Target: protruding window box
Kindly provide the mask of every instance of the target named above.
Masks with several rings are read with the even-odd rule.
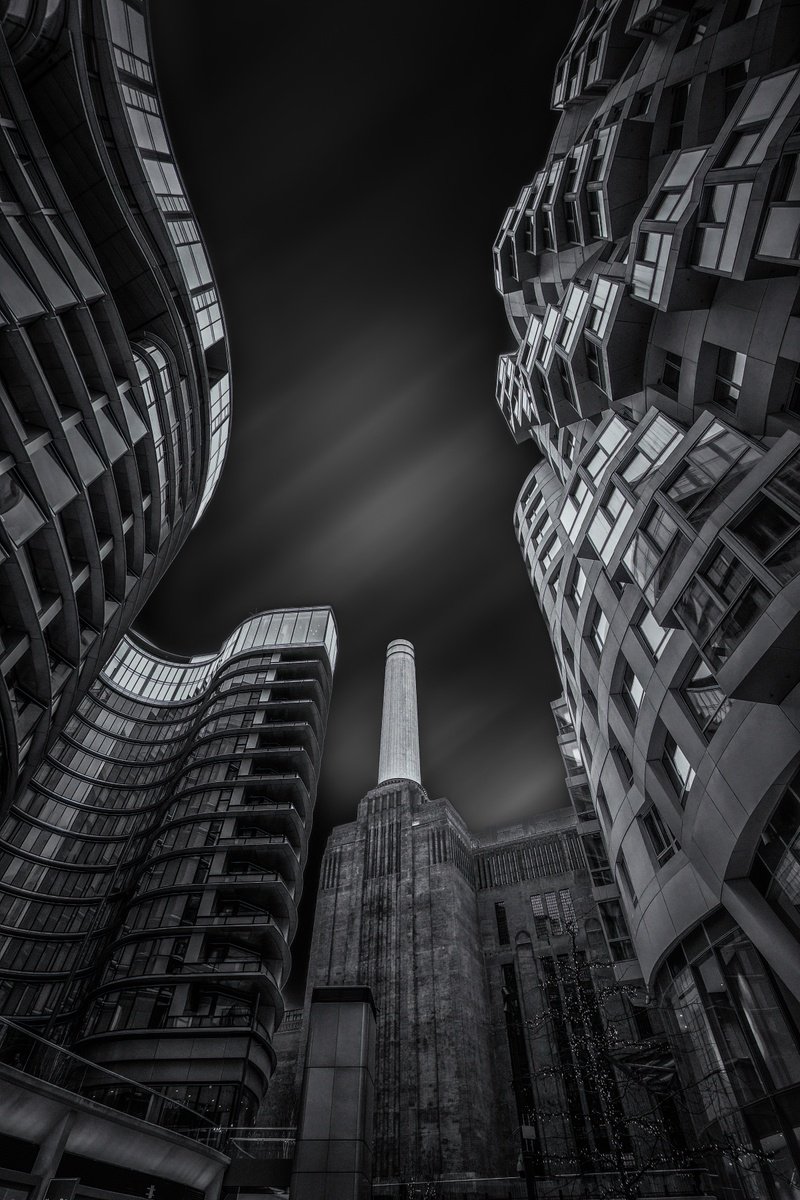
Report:
[[[800,679],[800,508],[797,498],[800,457],[800,437],[788,433],[757,462],[745,449],[744,459],[736,459],[736,442],[747,448],[747,440],[713,421],[694,445],[700,450],[715,446],[714,431],[721,430],[731,443],[718,443],[730,462],[728,471],[707,486],[698,473],[703,463],[687,450],[687,464],[663,490],[686,514],[697,535],[686,554],[680,557],[653,606],[653,615],[662,624],[684,627],[715,673],[720,687],[730,698],[779,704]],[[713,466],[715,459],[709,456],[705,466]]]
[[[698,293],[698,277],[691,264],[692,235],[700,196],[701,182],[707,167],[708,147],[701,147],[673,153],[632,230],[628,277],[631,294],[639,301],[664,311],[693,309],[709,305],[713,297],[714,285],[710,280]]]
[[[696,271],[739,279],[794,272],[800,253],[798,207],[797,170],[799,141],[791,136],[797,117],[791,115],[800,94],[800,71],[793,69],[766,76],[745,88],[717,143],[718,150],[705,178],[691,261]]]
[[[650,149],[650,130],[647,124],[634,119],[624,119],[609,127],[609,137],[603,170],[599,177],[608,225],[605,235],[615,240],[625,235],[639,212],[647,194],[647,171]]]
[[[644,0],[636,0],[630,15],[626,31],[636,36],[658,36],[666,31],[678,21],[692,8],[693,0]]]

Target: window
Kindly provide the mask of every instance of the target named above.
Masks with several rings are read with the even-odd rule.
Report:
[[[744,371],[747,359],[745,354],[725,348],[719,348],[713,398],[716,403],[731,412],[735,412],[739,401]]]
[[[578,820],[585,822],[595,820],[596,816],[594,809],[592,805],[590,793],[587,785],[583,784],[575,784],[570,786],[569,791],[570,797],[577,816]]]
[[[575,447],[575,438],[570,429],[565,429],[562,436],[561,455],[563,462],[568,465],[571,464]]]
[[[623,961],[634,957],[632,944],[621,905],[618,900],[609,900],[599,905],[601,917],[611,956],[614,961]]]
[[[682,689],[682,694],[698,726],[705,737],[709,740],[731,708],[731,702],[721,689],[709,667],[700,659],[696,659],[689,677]]]
[[[675,607],[675,613],[714,669],[721,667],[770,601],[770,595],[762,585],[753,579],[748,569],[727,545],[717,541],[700,571],[680,597]]]
[[[685,554],[690,541],[679,529],[676,521],[665,509],[655,506],[641,529],[637,531],[626,552],[623,561],[635,582],[639,585],[652,608],[672,577],[676,564]]]
[[[592,154],[589,165],[588,180],[593,183],[600,180],[604,171],[608,151],[611,128],[605,127],[599,131],[593,143]]]
[[[630,665],[626,663],[621,682],[621,693],[624,704],[631,716],[635,718],[639,711],[644,693],[644,688]]]
[[[800,567],[800,455],[795,455],[766,485],[756,503],[734,527],[737,536],[781,583],[785,583],[794,577]]]
[[[658,866],[662,866],[673,857],[680,846],[677,840],[664,822],[657,808],[652,805],[639,819],[646,835],[647,840],[654,855]]]
[[[599,655],[602,652],[609,629],[609,623],[599,604],[596,603],[592,615],[590,623],[588,636],[591,643]]]
[[[561,517],[562,524],[568,537],[573,541],[573,535],[580,526],[593,498],[593,494],[583,480],[579,478],[573,484],[571,491],[566,497],[562,508]]]
[[[125,90],[126,105],[137,145],[140,149],[165,154],[169,154],[169,146],[161,118],[158,114],[158,103],[155,97],[138,89],[126,85]]]
[[[583,674],[581,677],[581,686],[582,694],[586,709],[587,709],[597,725],[599,721],[598,709],[596,697],[591,687]]]
[[[598,811],[602,818],[607,829],[610,829],[612,824],[610,811],[605,793],[602,784],[598,784],[596,799]]]
[[[204,291],[193,295],[192,300],[205,350],[223,336],[222,318],[215,288],[209,288]]]
[[[787,788],[771,819],[763,831],[753,867],[753,883],[786,922],[797,931],[800,931],[800,776],[796,776]]]
[[[558,540],[555,535],[552,535],[544,549],[541,556],[540,563],[542,574],[545,574],[549,569],[560,547]]]
[[[593,480],[597,483],[610,459],[614,455],[628,435],[628,428],[622,420],[615,416],[602,431],[585,463],[586,469]]]
[[[632,883],[625,858],[622,851],[620,850],[617,857],[616,864],[616,870],[617,878],[622,881],[623,888],[634,908],[638,905],[638,898]]]
[[[613,878],[602,837],[599,832],[585,834],[582,838],[581,842],[584,850],[592,884],[597,887],[607,886],[613,883]]]
[[[695,777],[695,772],[688,759],[671,734],[667,734],[661,761],[665,771],[678,797],[681,807],[685,806],[687,796]]]
[[[562,656],[564,663],[569,669],[574,676],[575,672],[575,665],[574,656],[563,629],[561,635],[561,646]]]
[[[556,354],[555,359],[564,397],[570,404],[575,405],[575,395],[571,377],[569,364],[560,354]]]
[[[699,267],[728,273],[733,269],[752,188],[751,181],[733,184],[721,184],[706,189],[702,216],[699,222],[694,254],[694,261]]]
[[[586,81],[587,85],[593,83],[598,77],[600,73],[600,58],[601,48],[604,38],[604,33],[599,34],[590,41],[587,52]]]
[[[569,594],[571,602],[576,610],[579,608],[586,584],[586,578],[584,573],[580,566],[576,565],[571,578]]]
[[[667,489],[667,495],[680,509],[694,528],[699,528],[708,516],[733,489],[759,458],[760,453],[745,437],[715,421],[699,441],[685,456],[685,461]]]
[[[634,777],[633,768],[629,758],[623,748],[618,744],[611,749],[619,770],[620,776],[627,790],[633,785]]]
[[[682,360],[681,356],[668,352],[665,355],[664,365],[662,371],[661,383],[665,387],[676,393],[679,389],[681,368]]]
[[[563,308],[563,317],[557,340],[558,344],[571,354],[581,318],[588,302],[588,292],[582,288],[571,285],[568,292]]]
[[[661,298],[672,241],[671,236],[662,233],[646,232],[640,235],[639,244],[633,269],[632,282],[632,294],[638,298],[657,304]]]
[[[638,439],[634,450],[621,470],[621,475],[625,482],[631,485],[637,484],[668,457],[681,437],[680,430],[668,419],[659,412]]]
[[[564,192],[568,195],[575,195],[577,191],[581,165],[586,150],[586,146],[577,146],[571,151],[567,160],[567,169]]]
[[[577,203],[573,201],[565,201],[564,206],[564,216],[568,242],[578,243],[582,242],[581,235]]]
[[[588,337],[584,337],[584,346],[589,378],[605,393],[608,394],[608,389],[604,364],[600,347]]]
[[[569,776],[580,775],[585,773],[584,765],[580,750],[574,741],[568,745],[562,745],[561,749],[566,771]]]
[[[607,237],[607,228],[602,197],[602,193],[598,190],[592,190],[587,193],[587,203],[590,232],[595,239],[601,239]]]
[[[544,897],[547,912],[550,922],[552,932],[557,935],[563,933],[563,925],[561,913],[558,903],[556,892],[547,892]]]
[[[532,912],[533,912],[535,933],[538,939],[549,941],[550,933],[549,922],[545,906],[544,901],[541,895],[530,896]]]
[[[692,182],[706,154],[705,148],[684,151],[679,154],[662,185],[659,193],[646,218],[651,221],[676,223],[686,210],[691,200]]]
[[[542,237],[544,248],[553,249],[555,245],[552,208],[560,177],[564,159],[559,159],[552,163],[546,178],[542,198]]]
[[[604,563],[608,565],[619,542],[622,537],[633,510],[631,503],[626,499],[618,488],[612,487],[602,503],[597,509],[588,529],[588,540]]]
[[[600,340],[604,339],[615,299],[619,291],[619,286],[600,276],[596,280],[590,303],[590,308],[587,323],[588,328]]]
[[[798,93],[798,72],[794,69],[760,79],[745,106],[729,142],[724,163],[726,167],[752,166],[763,162],[771,142]]]
[[[505,904],[501,902],[495,902],[495,915],[498,937],[498,941],[501,946],[506,946],[510,944],[510,939]]]
[[[773,258],[797,260],[800,255],[800,153],[783,156],[777,171],[775,188],[771,198],[757,253],[763,256]]]
[[[668,151],[680,148],[681,144],[686,113],[688,104],[690,85],[686,83],[675,87],[673,91],[666,145]]]
[[[663,629],[655,619],[649,609],[646,609],[638,625],[638,629],[654,660],[658,661],[663,653],[672,631]]]
[[[648,115],[653,96],[653,88],[651,87],[643,90],[636,95],[631,112],[632,117],[644,117]]]

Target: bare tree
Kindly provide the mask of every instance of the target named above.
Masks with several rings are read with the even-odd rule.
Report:
[[[569,952],[543,960],[542,1011],[524,1022],[535,1062],[531,1073],[536,1098],[530,1120],[536,1144],[536,1175],[557,1184],[562,1195],[594,1196],[601,1200],[636,1200],[658,1175],[664,1185],[683,1183],[683,1190],[705,1191],[709,1160],[722,1154],[755,1177],[771,1156],[733,1131],[729,1136],[699,1140],[693,1130],[696,1104],[680,1085],[671,1043],[666,1034],[660,1011],[649,1004],[642,985],[617,981],[610,960],[593,959],[578,947],[577,929],[572,927]],[[696,1081],[710,1089],[720,1084],[710,1071],[707,1080]]]

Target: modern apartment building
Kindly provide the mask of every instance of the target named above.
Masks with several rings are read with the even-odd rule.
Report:
[[[744,1165],[721,1153],[715,1162],[730,1196],[791,1196],[800,1172],[797,1114],[800,1109],[800,874],[800,714],[800,425],[798,284],[800,67],[797,62],[796,5],[775,0],[706,3],[613,0],[582,4],[576,29],[558,67],[552,103],[561,116],[548,155],[503,222],[494,250],[496,280],[519,348],[499,360],[497,400],[516,440],[533,439],[541,457],[522,487],[514,518],[521,551],[550,632],[585,783],[583,817],[596,827],[621,894],[603,920],[616,925],[621,974],[634,951],[646,984],[665,1006],[698,1136],[718,1145],[760,1145],[765,1160]]]
[[[4,750],[2,793],[9,800],[18,781],[25,782],[104,664],[210,500],[222,468],[229,430],[230,376],[225,333],[212,272],[174,162],[155,89],[143,4],[122,0],[42,5],[32,1],[5,7],[0,65],[2,196],[0,367],[0,415],[3,455],[0,479],[0,621],[3,629],[0,705]]]
[[[323,608],[266,614],[242,624],[218,654],[177,663],[126,637],[0,828],[0,912],[6,933],[0,948],[0,999],[3,1014],[67,1042],[87,1058],[162,1091],[223,1125],[247,1125],[263,1096],[275,1061],[269,1040],[283,1013],[281,990],[288,972],[329,700],[336,634],[331,611]],[[120,1087],[114,1093],[115,1107],[127,1107]]]
[[[172,153],[154,77],[144,0],[15,0],[0,6],[0,846],[0,1057],[8,1070],[29,1070],[36,1079],[25,1102],[23,1080],[8,1077],[0,1113],[0,1167],[11,1167],[11,1142],[27,1175],[12,1181],[20,1196],[44,1195],[60,1155],[83,1154],[131,1168],[137,1158],[118,1127],[122,1117],[164,1168],[158,1187],[220,1185],[224,1158],[173,1142],[171,1154],[136,1122],[222,1129],[251,1122],[275,1065],[270,1036],[280,1021],[336,657],[337,631],[329,608],[270,611],[243,621],[216,654],[177,659],[130,632],[135,617],[209,503],[222,470],[230,427],[230,371],[224,325],[212,271]],[[72,1134],[54,1142],[37,1091],[66,1080],[77,1097],[59,1099]],[[92,1101],[105,1105],[88,1140],[75,1133]],[[16,1120],[29,1103],[30,1121]]]

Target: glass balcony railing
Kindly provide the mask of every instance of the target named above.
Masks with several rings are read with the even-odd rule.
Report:
[[[82,1097],[101,1090],[103,1099],[95,1102],[116,1111],[134,1115],[149,1123],[177,1130],[199,1140],[202,1132],[213,1128],[212,1123],[190,1107],[72,1053],[6,1018],[0,1016],[0,1064]]]

